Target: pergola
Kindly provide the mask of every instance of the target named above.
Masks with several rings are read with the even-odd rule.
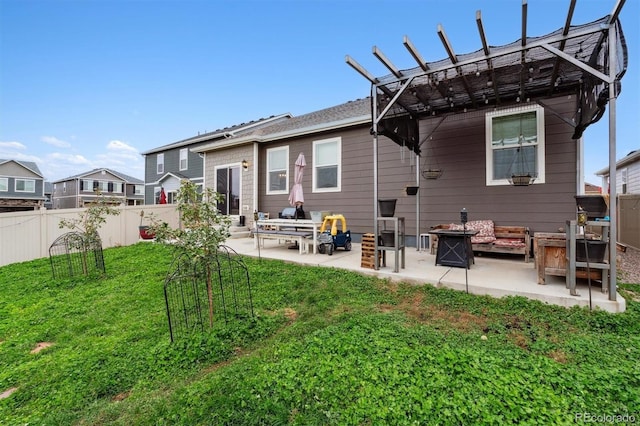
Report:
[[[616,100],[621,88],[620,81],[627,68],[627,48],[618,17],[626,0],[618,0],[610,14],[594,22],[573,26],[571,22],[577,0],[571,0],[564,27],[550,34],[539,37],[527,37],[527,0],[522,0],[521,38],[508,45],[492,47],[486,38],[481,12],[477,10],[475,19],[482,48],[471,53],[457,55],[442,26],[438,25],[437,32],[448,57],[435,62],[427,62],[406,35],[402,42],[417,64],[415,68],[400,70],[374,45],[373,54],[391,72],[387,76],[375,77],[347,54],[346,62],[372,84],[372,123],[374,166],[374,234],[378,237],[378,136],[382,135],[407,148],[417,156],[421,156],[421,147],[431,135],[419,136],[417,120],[437,120],[435,128],[450,116],[469,111],[535,102],[574,127],[573,139],[579,139],[586,127],[600,119],[609,104],[609,148],[611,232],[610,250],[609,299],[616,300],[616,235],[617,231],[616,174]],[[576,93],[579,103],[575,117],[570,121],[545,104],[545,99]],[[419,233],[420,213],[420,201],[416,199],[416,228]],[[420,181],[420,169],[416,166],[416,186]]]

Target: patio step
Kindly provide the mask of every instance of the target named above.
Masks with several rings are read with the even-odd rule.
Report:
[[[246,226],[243,227],[239,226],[230,226],[229,230],[230,234],[231,234],[229,238],[235,239],[236,238],[248,238],[251,234],[250,228]]]

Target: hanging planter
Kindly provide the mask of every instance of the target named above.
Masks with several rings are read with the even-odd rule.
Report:
[[[442,175],[444,170],[440,169],[427,169],[422,171],[422,176],[424,179],[431,180],[439,179]]]
[[[532,185],[536,178],[528,174],[525,175],[513,174],[510,179],[508,179],[512,186],[527,186]]]
[[[419,188],[418,186],[408,186],[405,188],[407,195],[411,195],[413,196],[417,195]]]

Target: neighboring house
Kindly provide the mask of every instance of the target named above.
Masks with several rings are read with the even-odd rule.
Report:
[[[0,159],[0,212],[4,212],[36,210],[44,206],[45,199],[44,190],[44,178],[36,163],[32,162],[7,159]]]
[[[288,113],[245,123],[206,133],[153,149],[142,153],[145,158],[145,204],[159,204],[161,189],[164,189],[169,204],[174,203],[176,193],[179,188],[181,180],[188,179],[201,186],[204,178],[203,158],[192,150],[198,146],[215,141],[223,142],[227,139],[253,131],[261,127],[289,117]],[[237,171],[242,166],[238,162],[237,167],[227,170],[227,190],[222,193],[229,193],[230,203],[229,211],[234,211],[232,206],[236,204],[237,198],[233,193],[236,182]]]
[[[114,199],[119,203],[125,205],[144,205],[144,181],[107,168],[100,168],[52,182],[53,186],[52,200],[53,208],[58,209],[83,207],[94,202],[100,195]]]
[[[616,162],[616,194],[640,194],[640,149],[631,152],[623,158]],[[596,172],[597,175],[602,177],[602,184],[603,188],[608,188],[608,185],[610,173],[609,166]]]
[[[285,120],[252,133],[202,145],[193,150],[205,156],[205,186],[220,188],[220,171],[241,164],[243,159],[251,159],[241,174],[240,208],[231,214],[246,214],[261,210],[274,217],[286,207],[293,180],[294,163],[299,153],[305,154],[307,164],[303,175],[304,211],[330,211],[343,214],[354,237],[374,231],[374,199],[397,199],[396,216],[405,218],[407,235],[415,236],[440,223],[460,222],[460,209],[467,208],[469,219],[493,219],[497,225],[527,225],[532,232],[555,232],[566,227],[566,220],[575,219],[576,205],[575,196],[583,191],[582,136],[584,130],[601,116],[607,99],[602,82],[571,62],[594,58],[600,61],[608,57],[606,45],[596,42],[607,29],[608,17],[589,24],[567,27],[567,37],[555,33],[535,39],[536,47],[529,48],[520,40],[507,46],[491,47],[488,55],[482,50],[464,56],[464,68],[455,57],[371,80],[375,96]],[[532,174],[533,184],[522,186],[511,184],[516,174]],[[558,44],[562,39],[563,57],[539,47],[545,43]],[[439,179],[428,179],[426,171],[439,168],[443,173]],[[417,195],[407,195],[407,186],[420,186]],[[617,68],[615,77],[618,81],[625,71]],[[619,64],[627,64],[625,56],[620,58]],[[416,244],[410,236],[406,243]]]
[[[52,197],[53,195],[53,185],[50,181],[45,181],[44,184],[44,194],[45,198],[44,207],[48,209],[52,209],[53,207]]]

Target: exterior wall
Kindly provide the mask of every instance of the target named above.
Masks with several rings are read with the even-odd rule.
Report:
[[[430,134],[432,138],[421,146],[423,155],[432,155],[444,172],[439,180],[420,179],[420,190],[417,196],[406,195],[405,187],[416,183],[416,169],[413,154],[384,137],[379,138],[378,155],[378,198],[397,198],[396,217],[405,217],[408,237],[416,234],[416,196],[420,201],[420,232],[426,232],[430,227],[440,223],[459,222],[459,212],[464,207],[469,211],[469,219],[493,219],[497,224],[530,226],[532,232],[556,232],[575,216],[576,173],[577,145],[571,138],[574,129],[549,111],[545,111],[546,183],[523,187],[511,186],[486,186],[486,170],[485,114],[488,110],[452,116],[438,126],[439,119],[425,120],[420,123],[420,139]],[[303,177],[304,209],[308,217],[311,210],[327,210],[344,215],[350,230],[356,234],[373,232],[373,139],[368,126],[260,145],[258,186],[259,196],[259,211],[267,212],[274,218],[288,205],[288,194],[266,195],[266,148],[289,145],[289,184],[293,183],[294,162],[299,152],[305,153],[307,165]],[[342,139],[342,180],[340,192],[312,193],[312,151],[313,141],[337,136]],[[575,110],[575,97],[544,101],[567,118],[571,118]],[[419,160],[422,167],[430,160],[424,157]]]
[[[58,209],[74,208],[78,207],[78,185],[75,179],[70,180],[55,182],[52,196],[53,208]]]
[[[197,145],[189,145],[171,149],[161,152],[149,154],[145,155],[145,204],[154,204],[154,188],[161,185],[160,179],[169,173],[186,178],[190,179],[198,184],[203,182],[203,170],[204,162],[200,155],[190,151]],[[179,170],[180,156],[180,150],[186,147],[188,151],[187,164],[188,168],[185,170]],[[163,173],[157,173],[157,158],[158,154],[164,154],[164,169]]]
[[[622,170],[617,170],[616,182],[617,190],[617,194],[640,194],[640,161],[635,161],[637,162],[627,165],[621,169],[626,169],[627,180],[625,189],[623,192]]]
[[[10,161],[0,165],[0,177],[7,178],[8,190],[0,192],[0,208],[17,209],[21,210],[26,209],[33,209],[38,208],[44,204],[44,181],[42,177],[17,163]],[[34,192],[21,192],[15,190],[16,179],[30,179],[35,181],[35,188]]]
[[[254,204],[253,179],[253,175],[255,168],[253,161],[253,144],[207,152],[204,173],[204,186],[215,190],[216,186],[216,175],[215,171],[217,166],[240,165],[243,160],[247,160],[249,164],[247,170],[240,169],[241,176],[240,191],[240,215],[244,215],[248,218],[252,218],[253,212],[257,208]]]
[[[122,184],[122,191],[101,192],[105,196],[116,198],[126,203],[126,199],[127,185],[125,181],[111,173],[98,171],[78,178],[69,179],[65,181],[56,182],[54,185],[53,196],[52,195],[53,208],[58,209],[82,207],[86,203],[92,202],[99,195],[94,192],[92,188],[84,188],[80,189],[80,181],[87,180]],[[142,199],[142,195],[136,198]],[[131,191],[133,194],[133,185]]]

